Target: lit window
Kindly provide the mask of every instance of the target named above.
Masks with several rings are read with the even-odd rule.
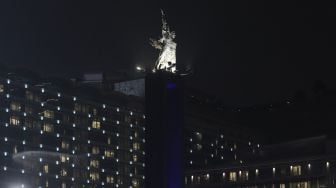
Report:
[[[92,147],[92,154],[99,154],[100,150],[99,151],[99,147]]]
[[[45,123],[43,126],[43,131],[47,132],[51,132],[49,133],[53,132],[53,125],[49,123]]]
[[[114,183],[114,177],[112,176],[107,176],[106,178],[106,182],[110,184]]]
[[[68,157],[66,155],[62,154],[60,157],[61,162],[64,163],[68,160]]]
[[[63,168],[60,173],[61,176],[67,176],[67,170]]]
[[[136,154],[134,154],[133,157],[133,162],[137,162],[138,160],[138,158]]]
[[[132,179],[132,187],[136,188],[140,187],[140,184],[138,179]]]
[[[133,142],[133,150],[139,150],[140,148],[140,143],[135,142],[134,144]]]
[[[286,188],[286,185],[282,183],[281,183],[279,187],[282,188]]]
[[[107,142],[108,145],[111,145],[111,139],[112,138],[108,137]]]
[[[91,173],[90,174],[90,179],[93,181],[98,181],[99,179],[99,173],[93,172]]]
[[[13,125],[19,125],[20,124],[20,120],[18,116],[11,116],[10,119],[10,124]]]
[[[235,172],[230,172],[229,175],[229,180],[232,181],[237,181],[237,173]]]
[[[50,119],[54,118],[54,112],[50,110],[46,110],[43,112],[43,116],[46,118],[52,118]]]
[[[90,162],[90,166],[93,167],[98,168],[99,166],[99,161],[97,160],[91,160]]]
[[[298,188],[310,188],[311,186],[310,182],[292,182],[294,183],[290,183],[289,186],[289,187]]]
[[[99,129],[100,129],[101,124],[100,121],[94,120],[92,123],[92,128]]]
[[[111,150],[107,150],[109,149],[105,150],[105,157],[112,158],[110,157],[114,157],[114,152]]]
[[[2,84],[0,84],[0,93],[3,93],[4,91],[4,85]]]
[[[20,103],[16,102],[11,102],[10,107],[11,110],[14,111],[20,111],[21,110],[21,106]]]
[[[67,149],[65,150],[69,149],[69,143],[66,141],[62,141],[61,146],[62,149]]]
[[[297,166],[292,166],[290,167],[291,171],[291,173],[293,176],[297,176],[301,175],[301,166],[299,165],[295,165]]]
[[[43,171],[45,174],[49,173],[49,166],[47,164],[43,166]]]

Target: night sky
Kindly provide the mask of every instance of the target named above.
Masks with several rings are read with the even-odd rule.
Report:
[[[69,77],[87,72],[93,72],[123,70],[134,70],[136,65],[152,67],[159,53],[149,45],[149,37],[159,38],[161,30],[160,8],[165,9],[170,27],[176,31],[178,47],[177,52],[177,62],[180,69],[193,69],[193,74],[186,79],[189,85],[221,98],[225,105],[246,105],[270,102],[287,98],[300,89],[310,90],[315,80],[323,80],[329,87],[333,87],[335,78],[334,69],[336,46],[335,28],[336,8],[328,1],[247,1],[157,1],[153,2],[145,1],[54,1],[0,0],[0,61],[12,67],[27,67],[45,75]]]

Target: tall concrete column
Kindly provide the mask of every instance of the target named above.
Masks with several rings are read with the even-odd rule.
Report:
[[[182,135],[184,123],[183,102],[183,81],[180,76],[167,72],[159,72],[151,73],[146,76],[146,144],[145,148],[146,154],[146,165],[145,172],[146,176],[145,183],[145,188],[181,188],[184,186],[183,179],[183,135]]]

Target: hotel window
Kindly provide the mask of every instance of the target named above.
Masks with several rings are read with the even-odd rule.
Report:
[[[29,91],[26,91],[26,99],[32,101],[40,102],[41,100],[39,96],[38,95],[34,95],[33,92]]]
[[[13,149],[13,153],[16,154],[18,153],[18,150],[16,144]]]
[[[122,185],[123,183],[123,178],[121,177],[117,177],[117,184],[118,184]]]
[[[106,151],[105,149],[105,157],[109,158],[114,157],[114,152],[111,150],[107,149]]]
[[[202,149],[202,145],[200,144],[196,144],[196,148],[197,150],[201,150]]]
[[[138,158],[136,154],[134,154],[133,157],[133,162],[137,162],[138,160]]]
[[[95,120],[93,121],[92,122],[92,128],[99,129],[100,129],[101,124],[100,121]]]
[[[74,121],[75,124],[78,125],[84,126],[85,124],[85,126],[88,125],[88,121],[87,118],[84,118],[79,116],[75,116],[73,121]]]
[[[46,174],[50,173],[49,172],[49,166],[47,164],[43,166],[43,172]]]
[[[75,108],[74,106],[75,111],[83,113],[89,113],[89,106],[84,104],[75,103]]]
[[[34,111],[32,107],[28,106],[25,106],[25,112],[28,114],[33,114]]]
[[[230,172],[229,175],[229,180],[231,181],[235,181],[233,182],[237,181],[237,173],[235,172]]]
[[[60,173],[61,176],[67,176],[67,170],[63,168]]]
[[[131,123],[131,117],[126,115],[124,118],[124,121],[127,123]]]
[[[114,183],[114,177],[112,176],[107,176],[106,178],[106,182],[110,184]]]
[[[66,183],[62,182],[61,188],[66,188]]]
[[[106,183],[114,183],[114,179],[113,176],[107,176],[106,179]]]
[[[70,121],[71,120],[69,115],[65,114],[63,114],[62,119],[65,123],[69,123]]]
[[[94,108],[93,111],[93,115],[96,116],[97,116],[98,113],[96,108]]]
[[[108,137],[107,140],[107,144],[110,145],[111,145],[111,137]]]
[[[21,110],[21,106],[19,102],[11,102],[10,107],[11,110],[14,111],[20,111]]]
[[[49,123],[45,123],[43,126],[43,131],[51,133],[52,131],[53,133],[53,125]]]
[[[138,138],[139,135],[137,131],[134,132],[134,137],[137,138]]]
[[[93,172],[91,172],[90,175],[90,179],[93,181],[98,181],[99,179],[99,173]]]
[[[140,187],[140,184],[138,179],[132,179],[132,187],[136,188]]]
[[[244,181],[247,181],[249,176],[249,175],[248,171],[241,171],[240,174],[240,179]]]
[[[50,119],[54,118],[54,111],[49,110],[45,110],[43,113],[44,117],[46,118],[50,118]]]
[[[69,149],[69,143],[66,141],[62,141],[61,146],[62,149],[67,149],[65,150]]]
[[[203,178],[205,181],[209,181],[210,179],[210,175],[209,174],[205,174],[203,177]]]
[[[4,91],[4,85],[2,84],[0,84],[0,93],[3,93]]]
[[[291,173],[293,176],[297,176],[301,175],[301,166],[299,165],[295,165],[297,166],[292,166],[290,167],[291,171]]]
[[[140,143],[136,142],[134,143],[133,144],[133,150],[139,150],[140,148]]]
[[[310,188],[311,187],[310,182],[293,182],[295,183],[290,183],[289,186],[289,188]]]
[[[99,167],[99,161],[97,160],[91,160],[90,162],[90,166],[97,168]]]
[[[64,163],[69,160],[69,157],[65,156],[67,155],[61,154],[60,159],[62,163]]]
[[[26,91],[26,99],[32,101],[34,100],[34,96],[32,92],[30,91]]]
[[[18,116],[11,116],[10,119],[10,124],[13,125],[19,125],[20,124],[20,120]]]
[[[286,185],[282,183],[282,184],[279,185],[279,188],[286,188]]]
[[[199,176],[197,176],[196,183],[199,184],[200,184],[201,180],[201,177]]]
[[[286,169],[288,168],[282,168],[280,169],[280,173],[282,176],[286,175],[287,171]]]
[[[92,154],[99,154],[100,150],[99,151],[99,147],[92,147]]]

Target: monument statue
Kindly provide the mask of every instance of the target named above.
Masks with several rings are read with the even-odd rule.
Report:
[[[157,60],[156,61],[155,66],[153,70],[154,73],[158,70],[162,70],[174,73],[176,73],[176,48],[177,44],[172,40],[175,38],[175,32],[170,30],[166,20],[164,12],[161,9],[162,17],[162,36],[161,38],[157,40],[153,39],[150,39],[150,44],[155,48],[160,50],[160,54]]]

